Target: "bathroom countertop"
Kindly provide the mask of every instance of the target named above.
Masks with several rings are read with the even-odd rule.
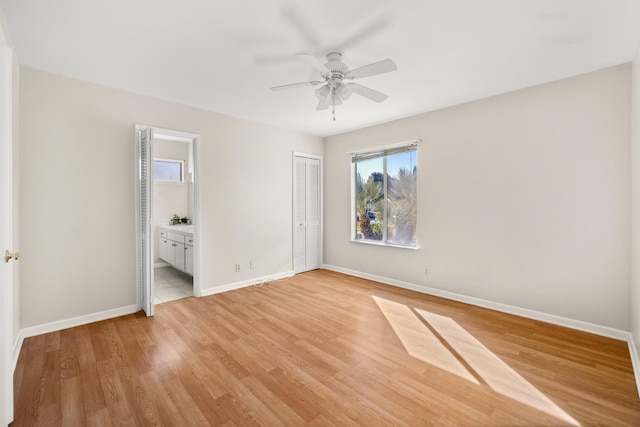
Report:
[[[176,232],[193,235],[193,226],[192,224],[186,225],[188,224],[182,225],[183,224],[179,225],[159,225],[158,227],[166,230]]]

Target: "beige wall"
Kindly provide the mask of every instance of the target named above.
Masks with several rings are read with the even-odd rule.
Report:
[[[629,331],[630,233],[630,66],[621,66],[328,138],[325,142],[325,264],[503,304],[623,330]],[[350,242],[350,159],[346,152],[420,137],[418,154],[419,250],[378,247]],[[430,268],[429,277],[424,274],[424,267]]]
[[[20,144],[22,284],[21,295],[21,328],[136,304],[134,158],[134,124],[139,123],[200,134],[201,224],[201,286],[203,290],[291,270],[291,178],[291,153],[295,151],[322,154],[322,139],[84,82],[23,67],[20,78]],[[251,257],[257,268],[236,273],[233,265],[238,262],[247,266]]]
[[[325,140],[325,263],[439,289],[624,330],[630,330],[630,185],[629,144],[630,66],[622,66],[333,137]],[[20,315],[22,328],[135,304],[133,124],[140,123],[201,134],[202,290],[291,270],[291,151],[323,154],[321,139],[30,69],[22,68],[20,78],[22,282]],[[349,243],[349,157],[345,152],[419,137],[419,251],[374,247]],[[257,269],[234,273],[234,263],[246,265],[253,258]],[[430,276],[423,276],[424,267],[430,267]]]

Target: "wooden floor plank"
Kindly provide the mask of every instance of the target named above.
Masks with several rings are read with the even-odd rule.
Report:
[[[227,426],[263,425],[360,426],[482,426],[500,425],[591,426],[599,425],[640,426],[640,405],[628,347],[624,342],[393,287],[329,271],[317,270],[257,287],[250,287],[202,298],[189,298],[158,305],[153,319],[139,313],[25,339],[15,373],[15,426],[106,425]],[[447,359],[470,374],[446,369]],[[396,316],[385,315],[383,307],[394,307]]]

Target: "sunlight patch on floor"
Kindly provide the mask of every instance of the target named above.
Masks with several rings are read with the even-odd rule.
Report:
[[[410,355],[475,383],[480,384],[476,378],[480,378],[496,392],[576,426],[581,425],[545,395],[526,380],[451,318],[418,309],[413,310],[406,305],[378,297],[372,296],[407,351]],[[473,370],[472,374],[461,361],[462,360]]]
[[[406,305],[373,296],[374,299],[410,355],[477,384],[480,384],[476,379],[463,365],[440,341]]]

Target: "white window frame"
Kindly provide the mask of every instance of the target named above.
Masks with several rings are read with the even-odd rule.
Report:
[[[154,165],[156,161],[174,163],[180,163],[181,174],[180,181],[160,180],[153,177],[153,181],[158,183],[177,184],[185,184],[185,161],[183,160],[172,159],[158,158],[153,159]]]
[[[355,219],[357,215],[356,172],[356,164],[358,160],[364,160],[383,157],[383,192],[386,200],[387,184],[387,169],[386,171],[387,156],[403,152],[412,151],[416,151],[416,168],[418,161],[418,144],[419,140],[412,140],[403,143],[390,145],[378,148],[366,149],[348,152],[351,157],[351,194],[350,241],[355,243],[387,247],[392,247],[415,250],[421,248],[418,239],[414,245],[404,245],[396,243],[389,243],[387,240],[387,207],[385,202],[383,212],[383,239],[379,241],[362,239],[357,239],[357,227]],[[418,226],[417,222],[418,214],[416,211],[416,234]],[[416,199],[418,194],[418,185],[416,181]]]

